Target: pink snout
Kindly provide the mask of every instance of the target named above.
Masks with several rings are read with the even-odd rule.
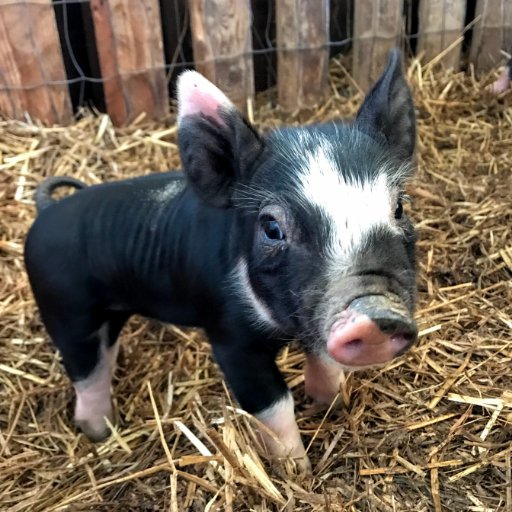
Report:
[[[415,341],[416,337],[407,327],[401,328],[400,321],[391,329],[392,333],[384,332],[375,320],[364,314],[349,309],[344,312],[344,316],[333,324],[327,342],[327,350],[330,356],[339,363],[348,366],[366,366],[386,363],[402,353],[409,346]],[[389,324],[385,330],[389,332]]]

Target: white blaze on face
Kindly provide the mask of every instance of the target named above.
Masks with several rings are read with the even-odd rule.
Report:
[[[397,193],[390,185],[384,170],[369,181],[350,179],[350,173],[345,174],[339,169],[332,153],[334,149],[323,139],[314,151],[305,155],[305,160],[300,169],[300,182],[305,202],[317,207],[329,223],[331,232],[327,249],[331,257],[341,256],[346,257],[363,247],[365,240],[371,232],[378,228],[383,228],[399,232],[392,219],[397,198]]]
[[[268,307],[256,294],[251,284],[249,277],[247,263],[244,259],[240,259],[237,264],[232,273],[232,282],[236,292],[242,299],[249,310],[252,314],[252,319],[255,324],[263,328],[273,329],[277,329],[278,325],[274,319]]]

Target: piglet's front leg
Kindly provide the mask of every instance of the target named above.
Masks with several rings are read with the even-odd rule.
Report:
[[[275,434],[276,439],[263,430],[258,433],[262,442],[269,453],[278,458],[287,457],[294,459],[298,466],[305,472],[310,472],[311,468],[310,462],[303,445],[298,427],[295,419],[293,398],[290,392],[289,392],[266,409],[254,415]]]
[[[317,355],[309,353],[306,356],[305,379],[305,391],[307,395],[314,399],[317,403],[330,406],[337,397],[339,393],[343,375],[343,371],[340,365],[334,361],[330,359],[328,355]]]
[[[272,432],[273,436],[263,429],[258,430],[258,434],[263,444],[270,455],[276,458],[291,457],[302,470],[309,471],[311,466],[302,442],[297,424],[295,419],[293,399],[275,362],[276,350],[266,347],[264,342],[251,345],[243,344],[212,343],[215,357],[221,368],[228,383],[242,408],[254,416]]]

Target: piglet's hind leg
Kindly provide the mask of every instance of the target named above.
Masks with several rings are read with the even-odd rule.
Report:
[[[73,383],[76,395],[75,414],[75,423],[86,436],[93,441],[99,441],[106,438],[110,433],[105,417],[112,423],[114,419],[111,397],[111,377],[114,369],[118,351],[117,337],[127,317],[123,315],[118,318],[114,317],[102,323],[91,318],[65,330],[60,328],[57,334],[53,328],[53,338],[61,353],[66,370]],[[91,326],[100,324],[100,327],[95,329]],[[59,336],[63,331],[66,336]],[[81,334],[87,332],[87,335]]]
[[[89,376],[82,380],[74,382],[74,388],[76,393],[75,422],[78,428],[92,441],[100,441],[109,436],[110,432],[106,419],[112,424],[114,420],[111,395],[111,377],[114,369],[118,351],[118,343],[108,348],[104,342],[100,340],[99,356],[97,365]]]

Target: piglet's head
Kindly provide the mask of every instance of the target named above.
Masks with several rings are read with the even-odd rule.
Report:
[[[178,133],[181,159],[188,179],[198,195],[210,205],[220,207],[228,207],[232,205],[233,190],[237,183],[245,182],[249,176],[249,168],[262,150],[263,146],[262,140],[256,131],[240,113],[223,92],[197,72],[187,71],[180,76],[178,82]]]
[[[184,170],[193,189],[210,206],[234,209],[237,217],[234,249],[237,264],[232,277],[253,320],[263,327],[300,339],[307,349],[330,358],[348,367],[361,367],[386,362],[406,350],[416,340],[417,332],[413,317],[415,291],[414,230],[402,207],[404,187],[414,170],[413,157],[416,136],[414,107],[409,89],[403,76],[399,51],[391,51],[386,69],[364,100],[354,121],[350,123],[334,122],[309,126],[281,128],[263,137],[247,122],[223,93],[196,72],[186,72],[180,77],[178,85],[179,117],[179,142]]]

